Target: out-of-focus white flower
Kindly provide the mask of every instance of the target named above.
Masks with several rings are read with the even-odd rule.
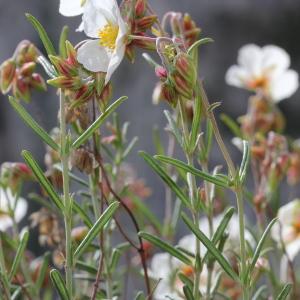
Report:
[[[299,84],[298,74],[296,71],[289,69],[290,65],[290,57],[284,49],[273,45],[269,45],[262,47],[252,44],[244,45],[239,51],[238,56],[238,65],[231,66],[228,70],[225,77],[227,83],[234,86],[261,92],[267,97],[276,102],[292,96],[298,88]]]
[[[154,255],[151,262],[151,266],[149,271],[149,275],[153,278],[160,281],[154,292],[154,300],[164,300],[168,299],[179,300],[185,299],[183,291],[183,284],[177,275],[178,273],[182,273],[186,276],[192,278],[194,274],[193,266],[187,265],[167,253],[159,253]],[[194,249],[195,239],[193,235],[187,235],[179,241],[178,245],[188,251],[194,254],[193,249]],[[205,293],[206,289],[208,272],[206,265],[204,265],[200,277],[199,288],[201,293]]]
[[[281,207],[278,212],[278,223],[274,224],[271,231],[271,234],[274,240],[281,244],[281,239],[284,244],[288,257],[293,260],[300,251],[300,199],[297,199]]]
[[[106,73],[105,84],[109,81],[113,73],[117,68],[121,62],[124,56],[126,47],[125,41],[127,34],[127,27],[121,16],[119,8],[116,0],[89,0],[85,5],[83,17],[83,28],[86,35],[94,39],[86,41],[78,50],[77,60],[88,70],[94,72],[102,72]]]
[[[17,202],[16,203],[16,198],[9,189],[4,190],[0,188],[0,231],[4,231],[13,225],[13,221],[11,217],[11,213],[10,209],[12,209],[14,214],[14,217],[16,222],[20,222],[21,220],[25,215],[27,211],[27,204],[26,200],[22,198],[18,198]]]

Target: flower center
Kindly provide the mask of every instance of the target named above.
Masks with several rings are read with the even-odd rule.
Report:
[[[118,26],[111,23],[109,23],[105,25],[104,28],[99,31],[98,35],[100,40],[99,41],[100,45],[111,50],[114,50],[116,46],[116,40],[118,35],[119,29],[119,27]]]
[[[265,76],[260,77],[256,78],[248,83],[249,88],[252,89],[261,89],[263,90],[267,88],[268,86],[268,78]]]
[[[185,276],[190,277],[194,274],[194,270],[192,266],[186,265],[184,265],[181,269],[181,271]]]

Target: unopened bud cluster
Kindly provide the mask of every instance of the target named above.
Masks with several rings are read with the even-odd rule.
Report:
[[[0,67],[0,88],[2,93],[6,94],[12,91],[12,93],[17,99],[21,99],[26,102],[30,102],[31,98],[31,94],[32,90],[46,91],[46,85],[44,80],[42,76],[36,71],[38,54],[38,50],[31,42],[27,41],[22,41],[17,47],[13,56],[2,63]]]

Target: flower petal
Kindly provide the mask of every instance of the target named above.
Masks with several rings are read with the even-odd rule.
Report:
[[[109,23],[118,24],[117,14],[120,14],[117,4],[113,3],[115,1],[101,0],[102,1],[94,0],[89,0],[85,6],[84,14],[83,15],[84,31],[86,35],[92,38],[98,38],[99,32],[103,27]]]
[[[254,44],[249,44],[240,48],[238,55],[238,61],[239,65],[245,69],[251,76],[261,76],[262,74],[262,62],[263,56],[262,51],[260,47]]]
[[[300,250],[300,238],[299,238],[294,241],[286,245],[286,248],[287,254],[291,260],[293,260],[299,252]]]
[[[81,4],[81,0],[60,0],[59,13],[63,15],[68,17],[75,16],[82,14],[84,10],[83,6]]]
[[[265,70],[270,70],[273,72],[285,70],[289,68],[290,64],[290,57],[288,53],[283,49],[277,46],[273,45],[267,45],[262,48],[262,53],[263,57],[262,62],[262,68]]]
[[[246,88],[247,87],[246,82],[247,82],[249,78],[249,74],[246,69],[237,65],[233,65],[235,66],[231,66],[226,73],[225,78],[226,83],[233,86],[238,87],[242,87]]]
[[[270,85],[270,94],[272,99],[276,102],[278,102],[286,98],[290,97],[295,93],[299,86],[299,77],[297,72],[293,70],[288,70],[283,73],[273,78],[272,79]]]
[[[100,47],[99,40],[89,40],[78,49],[77,58],[79,62],[80,63],[88,70],[92,72],[107,72],[110,61],[111,60],[110,53],[106,51],[106,49],[101,46]]]

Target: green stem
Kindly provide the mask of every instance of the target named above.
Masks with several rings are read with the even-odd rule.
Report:
[[[247,278],[245,278],[246,270],[247,272],[246,255],[246,248],[245,233],[244,212],[244,208],[243,195],[241,187],[237,187],[236,190],[236,196],[238,209],[239,225],[240,244],[241,264],[241,272],[240,276],[242,285],[243,295],[243,300],[247,300],[249,299],[248,286]]]
[[[5,266],[4,252],[3,251],[2,238],[0,234],[0,272],[2,276],[2,280],[4,292],[4,294],[8,300],[11,299],[10,288],[10,286],[7,274],[9,274],[8,273]]]
[[[65,96],[63,92],[64,91],[60,91],[60,126],[61,142],[60,140],[61,148],[61,160],[63,179],[63,189],[64,211],[65,237],[66,241],[65,249],[66,255],[65,271],[66,273],[66,286],[69,293],[71,299],[72,299],[73,289],[72,285],[73,277],[72,272],[73,270],[72,253],[71,228],[72,230],[72,208],[69,187],[69,171],[68,169],[69,151],[66,146],[67,146],[67,130],[66,126],[65,103]]]

